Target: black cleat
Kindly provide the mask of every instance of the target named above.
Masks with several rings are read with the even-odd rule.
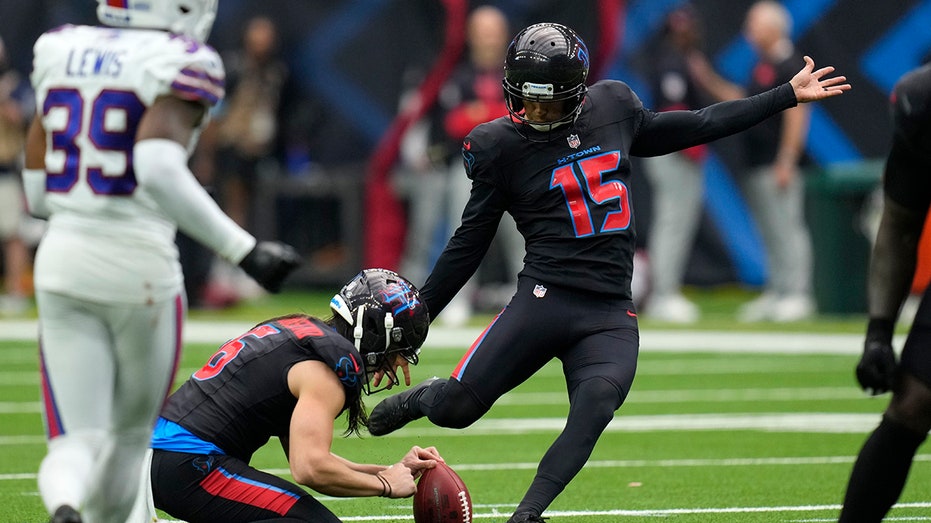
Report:
[[[83,523],[80,514],[72,507],[68,505],[63,505],[56,509],[49,523]]]
[[[367,425],[369,433],[375,436],[386,435],[399,429],[408,423],[424,416],[420,411],[414,412],[413,407],[413,401],[416,401],[429,386],[440,378],[435,377],[424,381],[404,392],[390,396],[375,406],[369,416]]]
[[[513,515],[508,521],[507,523],[544,523],[547,518],[534,514],[526,512],[522,512]]]

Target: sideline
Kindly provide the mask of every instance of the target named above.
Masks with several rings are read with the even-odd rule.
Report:
[[[788,333],[775,331],[761,332],[750,332],[641,329],[641,351],[741,353],[821,354],[832,354],[857,355],[862,349],[863,335],[855,334],[802,333]],[[185,343],[220,343],[238,335],[252,327],[250,322],[225,322],[188,320],[184,326],[183,339]],[[425,346],[430,348],[462,350],[470,345],[482,333],[482,327],[448,328],[432,325]],[[0,340],[28,341],[37,339],[37,320],[0,320]],[[896,338],[896,346],[901,346],[901,339]]]

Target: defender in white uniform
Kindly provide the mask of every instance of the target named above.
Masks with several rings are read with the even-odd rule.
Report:
[[[259,242],[222,213],[188,170],[186,161],[206,120],[207,111],[224,96],[224,69],[218,54],[204,43],[213,22],[218,0],[98,0],[98,18],[110,27],[64,26],[41,36],[35,44],[32,82],[36,92],[38,114],[28,136],[24,180],[30,212],[49,219],[49,228],[38,249],[35,264],[35,285],[40,318],[40,347],[48,452],[39,469],[39,490],[54,523],[126,522],[136,494],[140,469],[156,415],[172,383],[180,349],[181,325],[186,312],[182,276],[174,239],[177,227],[245,270],[270,291],[277,291],[285,277],[300,261],[292,248],[276,242]]]

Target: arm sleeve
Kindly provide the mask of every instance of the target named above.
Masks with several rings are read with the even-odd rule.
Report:
[[[138,182],[183,232],[215,251],[220,256],[235,264],[239,263],[256,244],[256,239],[227,216],[223,212],[197,181],[187,166],[187,152],[181,144],[167,139],[145,139],[135,144],[133,165]]]
[[[659,156],[728,136],[746,129],[784,110],[797,105],[794,91],[790,84],[786,83],[769,91],[746,98],[718,103],[696,111],[671,111],[659,113],[644,110],[644,115],[631,148],[631,156]]]
[[[23,187],[27,203],[28,211],[33,217],[46,219],[50,216],[50,212],[47,207],[45,198],[46,194],[46,172],[42,169],[22,169],[22,175]]]
[[[435,319],[475,272],[480,264],[494,237],[505,208],[505,202],[499,191],[490,183],[474,181],[470,198],[463,212],[462,223],[442,252],[421,291],[421,296],[430,312],[431,319]]]

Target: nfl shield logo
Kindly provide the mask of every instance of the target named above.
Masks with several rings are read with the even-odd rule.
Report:
[[[534,287],[533,293],[536,298],[543,298],[548,290],[542,285],[538,284]]]
[[[568,144],[569,146],[574,149],[578,148],[580,145],[580,140],[577,134],[572,134],[567,138]]]

